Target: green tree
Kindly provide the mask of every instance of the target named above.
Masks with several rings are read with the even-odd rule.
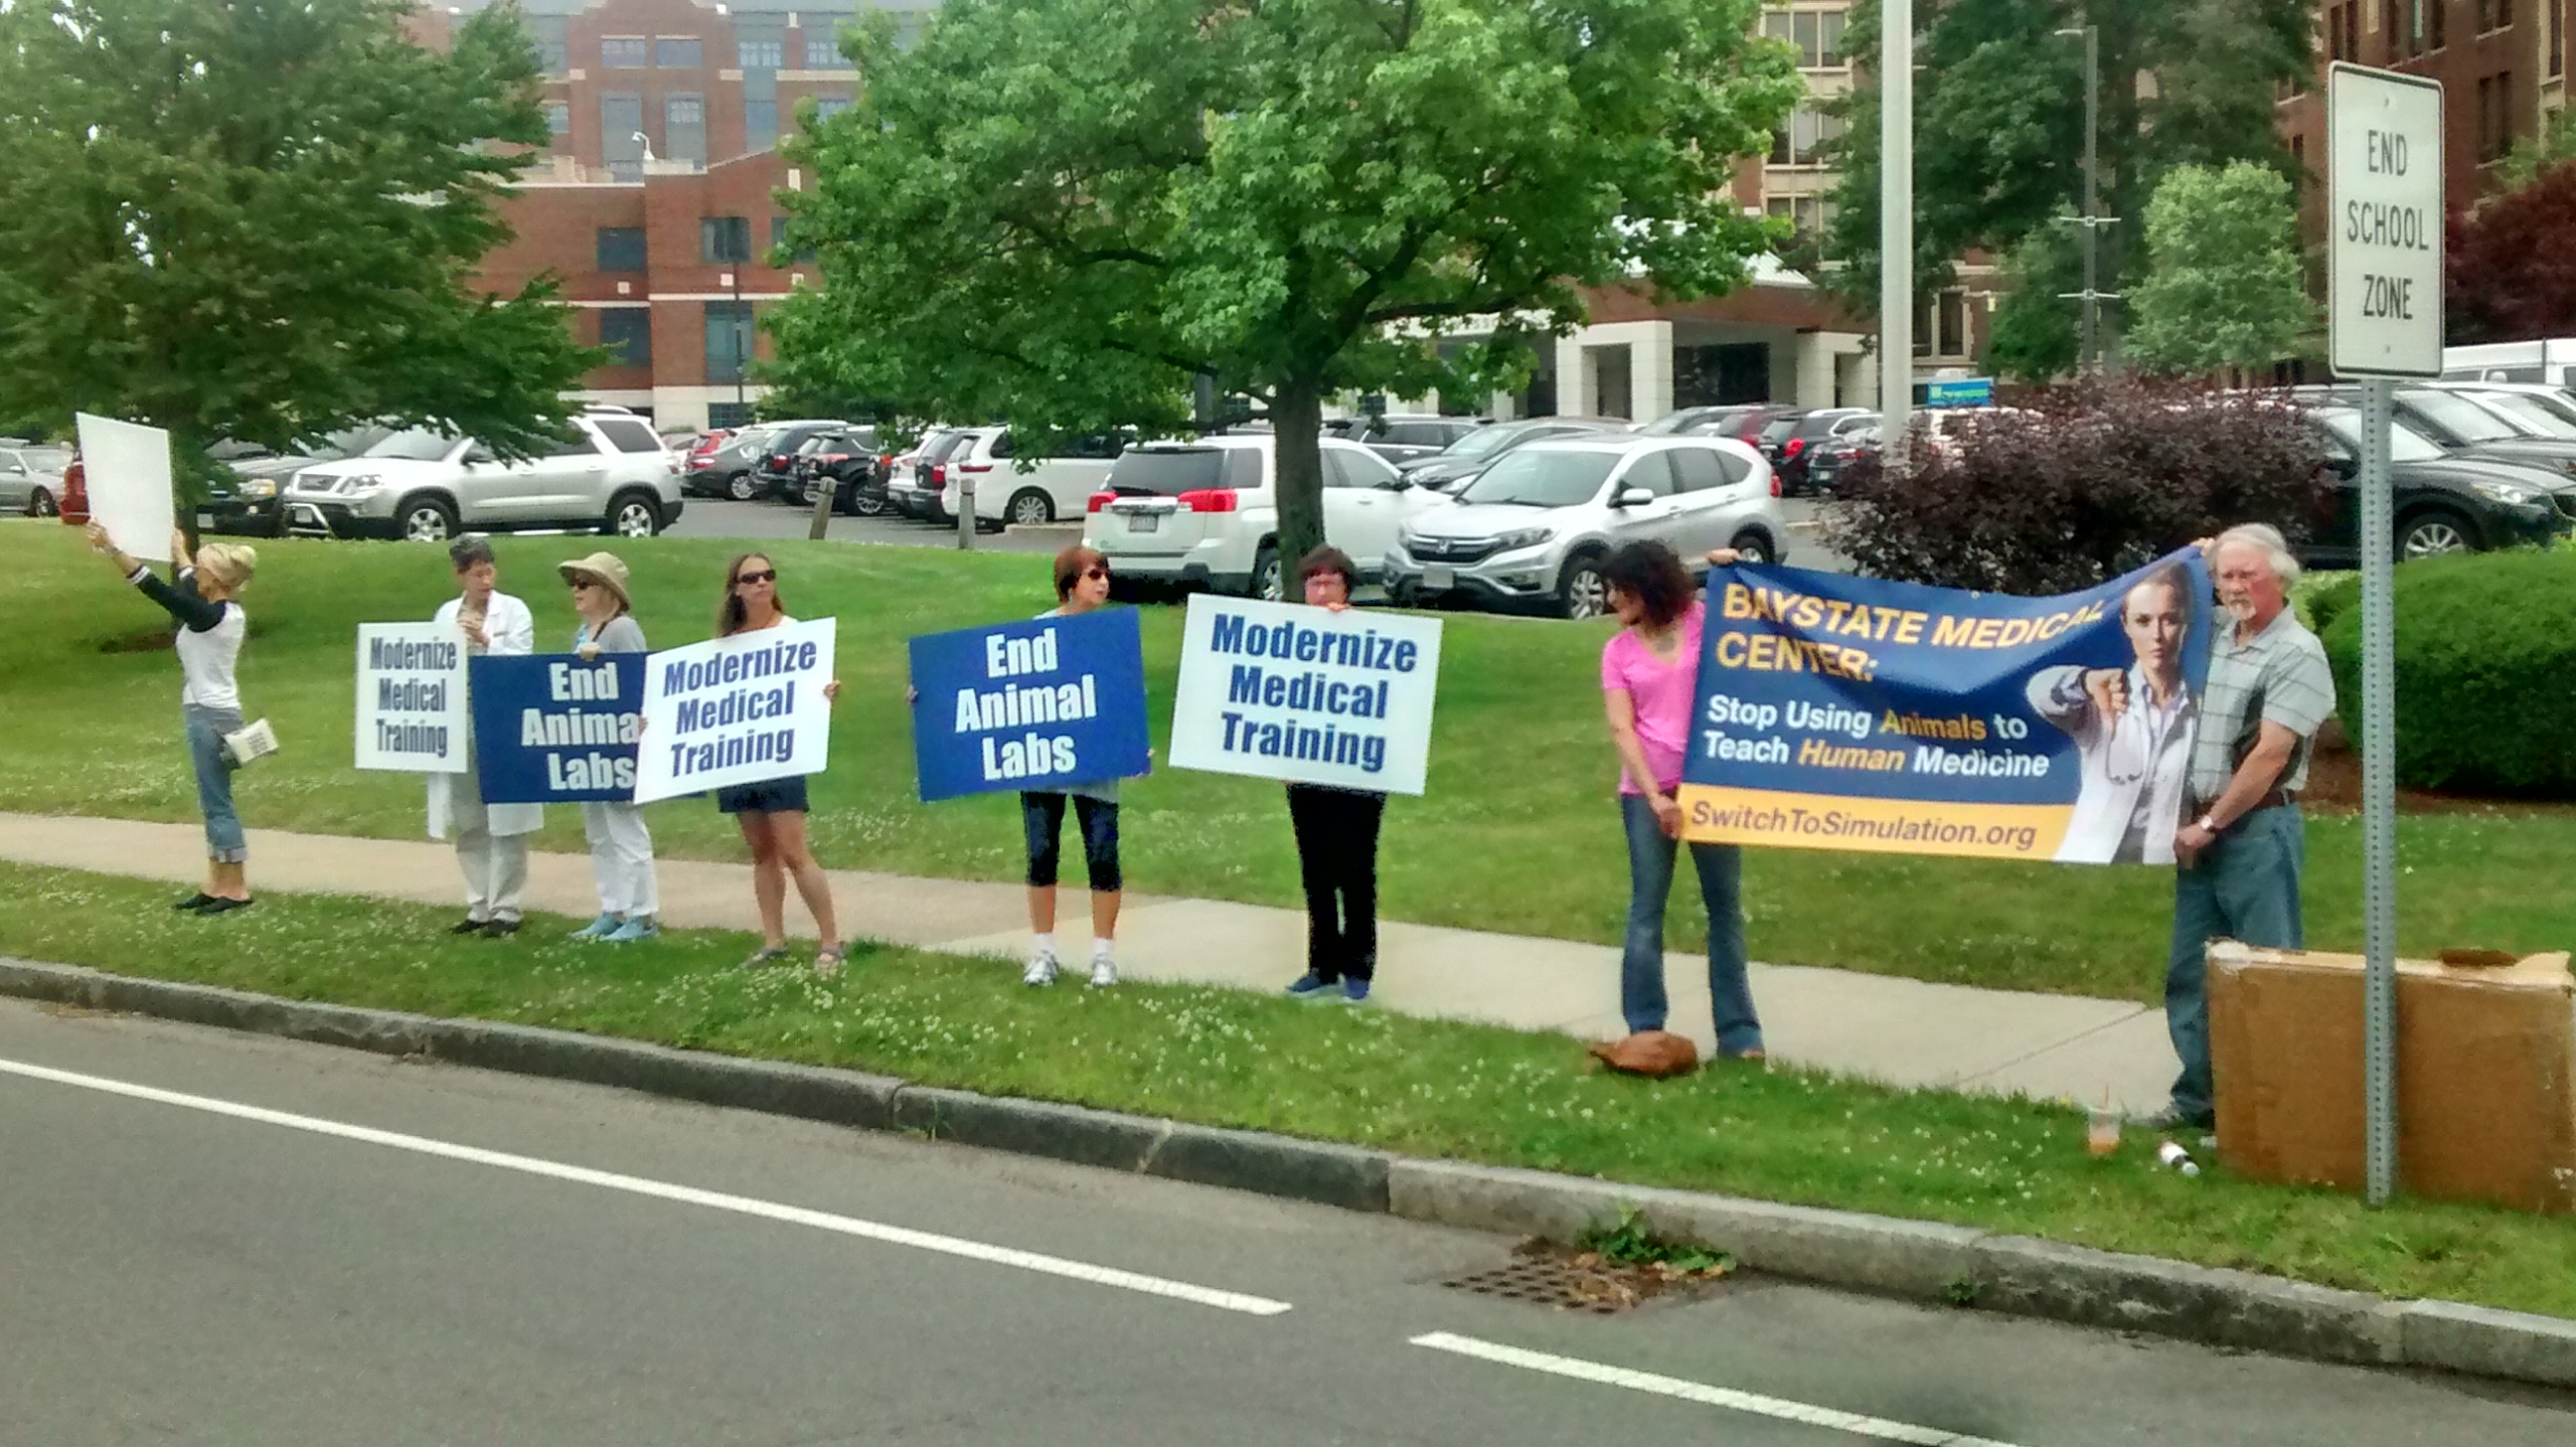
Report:
[[[434,54],[403,38],[401,0],[16,0],[0,13],[0,397],[60,427],[75,409],[145,421],[173,432],[183,478],[211,475],[203,446],[223,436],[280,446],[367,418],[429,423],[476,434],[507,455],[542,449],[567,410],[561,398],[597,355],[574,344],[546,280],[499,299],[471,286],[479,258],[509,235],[492,204],[546,138],[531,42],[514,8],[494,7],[462,21],[451,54]]]
[[[817,248],[824,285],[776,307],[772,325],[787,367],[925,415],[1001,419],[1031,431],[1186,427],[1201,378],[1266,414],[1278,435],[1281,555],[1290,558],[1322,537],[1318,434],[1323,401],[1348,390],[1401,396],[1519,386],[1538,342],[1583,319],[1582,287],[1640,281],[1669,296],[1711,295],[1744,281],[1748,259],[1783,237],[1727,195],[1735,159],[1762,152],[1802,88],[1782,47],[1750,37],[1758,0],[1600,0],[1580,6],[1456,0],[951,0],[910,50],[897,49],[886,18],[846,42],[867,82],[859,103],[794,145],[817,189],[789,196],[795,242]]]
[[[2138,217],[2160,176],[2176,165],[2260,161],[2291,175],[2292,162],[2273,125],[2276,87],[2310,74],[2312,6],[2301,0],[1951,0],[1917,8],[1915,186],[1918,287],[1940,284],[1953,258],[1976,250],[2012,258],[2018,272],[2057,275],[2056,261],[2077,252],[2037,238],[2080,212],[2083,185],[2085,83],[2082,39],[2056,32],[2089,24],[2097,27],[2100,74],[2098,151],[2100,212],[2126,220],[2100,229],[2098,264],[2103,290],[2121,290],[2139,277]],[[1835,218],[1825,254],[1841,263],[1828,282],[1865,314],[1877,308],[1880,167],[1877,87],[1865,83],[1841,104],[1849,126],[1842,141]],[[1994,328],[2016,338],[2011,356],[2018,366],[2057,350],[2039,343],[2048,327],[2074,327],[2075,310],[2056,296],[2073,282],[2044,292],[2015,287],[1999,303]],[[1880,49],[1877,0],[1858,0],[1845,46],[1866,79]],[[2116,334],[2121,310],[2115,303],[2104,310],[2105,326]]]
[[[2131,295],[2132,350],[2152,370],[2181,373],[2264,366],[2291,355],[2315,324],[2317,309],[2307,295],[2297,243],[2297,218],[2291,188],[2275,169],[2243,160],[2223,167],[2180,166],[2164,175],[2146,211],[2147,275]]]

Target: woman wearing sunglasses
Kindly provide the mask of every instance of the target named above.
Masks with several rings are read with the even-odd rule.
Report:
[[[656,936],[657,891],[651,838],[640,807],[629,800],[592,800],[581,805],[602,913],[590,924],[572,938],[629,944]],[[574,635],[574,650],[585,660],[604,652],[643,654],[648,650],[645,635],[630,614],[627,568],[617,556],[603,551],[558,565],[581,620]]]
[[[1061,828],[1069,799],[1079,825],[1090,890],[1093,933],[1088,984],[1102,989],[1117,983],[1112,944],[1121,900],[1118,824],[1118,782],[1115,778],[1020,793],[1027,857],[1028,910],[1035,943],[1023,979],[1028,986],[1050,986],[1059,972],[1054,937]],[[1075,616],[1102,607],[1109,599],[1111,570],[1104,554],[1078,544],[1062,550],[1055,559],[1054,579],[1059,605],[1040,617]]]
[[[743,963],[749,967],[765,967],[787,959],[783,897],[790,877],[814,919],[822,943],[813,963],[818,975],[838,975],[847,955],[838,931],[828,878],[811,853],[807,833],[808,794],[804,776],[794,775],[780,779],[717,789],[719,811],[736,816],[743,837],[753,856],[755,894],[763,935],[763,947]],[[718,638],[791,624],[798,621],[783,611],[776,584],[777,571],[767,556],[749,552],[731,560],[716,623]],[[826,700],[836,698],[840,685],[836,678],[823,686]]]

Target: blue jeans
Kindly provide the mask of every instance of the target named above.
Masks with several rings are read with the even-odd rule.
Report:
[[[2206,996],[2205,945],[2212,938],[2229,938],[2253,946],[2294,949],[2303,947],[2300,888],[2304,851],[2303,818],[2295,804],[2259,810],[2241,820],[2189,866],[2177,867],[2173,931],[2166,986],[2166,1010],[2171,1041],[2183,1066],[2171,1092],[2175,1112],[2193,1120],[2209,1118],[2214,1108]]]
[[[1667,1014],[1663,953],[1664,919],[1676,862],[1677,842],[1664,834],[1646,798],[1622,794],[1620,801],[1631,870],[1632,896],[1626,925],[1622,967],[1622,1010],[1630,1031],[1663,1029]],[[1740,850],[1734,845],[1692,844],[1690,849],[1710,923],[1708,947],[1710,989],[1718,1049],[1727,1055],[1763,1047],[1760,1025],[1749,988],[1740,895]]]
[[[194,771],[210,859],[219,863],[243,863],[247,858],[245,835],[233,803],[231,775],[234,767],[223,751],[222,734],[242,729],[245,720],[237,709],[221,710],[183,704],[184,732]]]

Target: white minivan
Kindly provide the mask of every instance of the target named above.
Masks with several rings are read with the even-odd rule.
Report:
[[[1015,461],[1012,436],[1004,426],[965,428],[961,439],[945,456],[945,480],[936,505],[940,517],[957,517],[963,480],[971,479],[975,489],[975,510],[979,523],[994,531],[1004,526],[1038,525],[1084,516],[1090,496],[1102,486],[1125,442],[1119,435],[1065,438],[1050,456]]]
[[[1278,553],[1274,436],[1257,434],[1150,443],[1128,448],[1112,463],[1104,487],[1090,498],[1083,542],[1106,556],[1122,581],[1160,582],[1273,599],[1283,597],[1283,565]],[[1403,524],[1426,509],[1450,505],[1443,494],[1413,484],[1366,447],[1329,437],[1321,439],[1325,540],[1349,554],[1365,581],[1377,578]]]

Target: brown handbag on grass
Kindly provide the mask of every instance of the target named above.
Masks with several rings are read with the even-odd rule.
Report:
[[[1699,1063],[1696,1050],[1690,1039],[1662,1030],[1647,1030],[1633,1033],[1619,1040],[1594,1042],[1588,1052],[1612,1070],[1657,1078],[1685,1075],[1695,1069]]]

